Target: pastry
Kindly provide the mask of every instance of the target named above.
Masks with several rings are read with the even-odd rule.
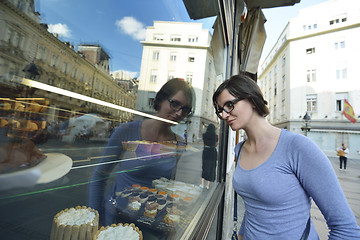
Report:
[[[105,227],[101,227],[96,233],[94,239],[95,240],[110,240],[116,239],[137,240],[143,240],[143,236],[141,231],[133,223],[129,224],[124,224],[120,223],[116,225],[114,223],[110,226]]]
[[[154,201],[155,202],[147,202],[145,206],[144,216],[150,217],[151,218],[155,218],[157,214],[158,205],[159,205],[158,203]]]
[[[68,239],[75,240],[79,239],[83,240],[93,240],[95,234],[98,229],[99,221],[99,215],[97,211],[87,207],[83,206],[84,207],[76,206],[78,207],[63,210],[56,214],[53,220],[53,223],[51,231],[50,240],[62,240]]]

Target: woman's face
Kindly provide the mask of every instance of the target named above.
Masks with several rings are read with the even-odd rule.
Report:
[[[250,121],[251,117],[256,113],[253,108],[253,107],[248,101],[244,99],[234,103],[234,107],[232,111],[229,113],[222,111],[221,116],[222,114],[222,119],[228,123],[231,128],[235,131],[240,129],[244,129]],[[217,104],[220,108],[227,104],[227,102],[228,102],[233,100],[237,98],[235,97],[229,93],[227,89],[223,90],[217,99]]]
[[[185,114],[187,109],[190,105],[187,100],[183,91],[178,91],[177,93],[172,96],[170,96],[168,100],[165,100],[161,102],[160,107],[158,112],[158,116],[163,118],[177,122],[179,122],[188,114]],[[178,109],[181,108],[180,110],[176,111],[176,109]]]

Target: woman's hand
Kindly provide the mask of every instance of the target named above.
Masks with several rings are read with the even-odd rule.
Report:
[[[242,240],[243,238],[243,236],[239,234],[238,235],[238,240]]]

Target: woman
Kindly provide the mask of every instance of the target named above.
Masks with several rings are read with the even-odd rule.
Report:
[[[245,205],[245,213],[239,233],[239,239],[300,239],[303,234],[310,216],[311,199],[312,198],[323,214],[330,230],[330,239],[360,239],[360,231],[352,211],[349,206],[329,160],[319,148],[309,139],[305,136],[272,126],[265,118],[269,112],[262,94],[256,82],[245,75],[241,74],[232,77],[221,84],[213,95],[213,101],[218,117],[227,122],[233,131],[243,129],[248,137],[240,150],[241,142],[235,148],[235,153],[239,160],[233,176],[233,185],[236,192],[243,198]],[[319,239],[316,229],[310,219],[310,231],[307,239]]]
[[[216,147],[218,142],[218,138],[215,132],[215,127],[213,124],[209,124],[203,136],[204,147],[202,155],[202,180],[200,186],[202,188],[204,187],[205,181],[207,181],[206,188],[207,189],[211,188],[210,187],[210,183],[214,181],[215,179],[216,164],[217,158],[217,152]]]
[[[342,147],[337,149],[337,152],[339,157],[340,165],[340,169],[342,169],[342,165],[344,164],[344,170],[346,170],[347,162],[347,158],[349,153],[349,149],[347,147],[345,143],[342,143]]]
[[[170,123],[153,119],[147,119],[140,121],[136,121],[123,124],[117,128],[111,136],[103,156],[106,156],[99,162],[101,163],[95,170],[90,183],[89,200],[89,206],[99,211],[100,216],[100,220],[103,225],[109,225],[116,222],[117,212],[126,207],[126,201],[119,197],[120,193],[134,184],[146,187],[151,187],[153,180],[163,177],[170,179],[173,178],[178,156],[173,154],[168,154],[163,157],[158,154],[152,154],[145,150],[138,147],[137,152],[126,151],[123,148],[123,142],[134,141],[147,141],[166,144],[173,143],[174,151],[176,151],[178,145],[184,145],[184,141],[182,137],[174,133],[171,129],[172,124]],[[190,114],[195,101],[192,88],[184,81],[176,78],[168,81],[159,91],[156,96],[154,102],[154,108],[157,112],[156,116],[168,120],[179,122]],[[105,193],[106,181],[115,175],[115,182],[108,194]],[[118,171],[113,171],[116,165],[118,167]]]

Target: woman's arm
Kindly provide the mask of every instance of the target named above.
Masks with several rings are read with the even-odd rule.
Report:
[[[305,191],[311,196],[323,215],[330,230],[330,234],[329,239],[356,239],[360,238],[360,230],[353,213],[349,205],[332,166],[329,160],[323,152],[312,141],[305,137],[301,136],[296,138],[291,146],[296,146],[294,152],[292,153],[295,160],[295,172]]]

